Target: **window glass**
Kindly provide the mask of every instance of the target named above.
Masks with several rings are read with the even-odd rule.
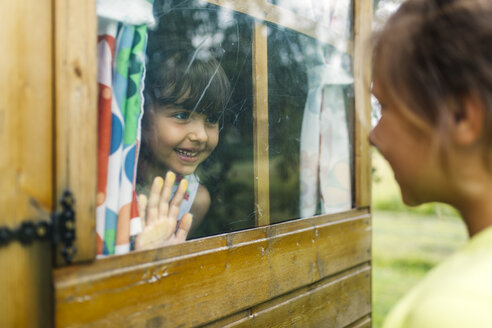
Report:
[[[332,45],[322,43],[305,35],[274,25],[270,23],[268,33],[269,157],[270,173],[270,215],[272,223],[290,219],[347,210],[352,207],[353,154],[352,147],[352,115],[353,101],[351,61],[347,53]]]
[[[108,89],[100,91],[105,109],[122,108],[104,119],[110,131],[125,140],[123,146],[113,145],[113,140],[99,144],[121,150],[121,155],[110,157],[109,162],[124,169],[126,187],[135,181],[135,192],[131,188],[102,187],[108,194],[117,195],[110,205],[116,209],[109,216],[104,206],[98,207],[98,254],[121,254],[132,249],[143,249],[181,242],[188,239],[244,229],[291,219],[347,210],[352,207],[353,153],[352,148],[353,82],[349,49],[349,22],[351,3],[347,1],[327,1],[316,4],[326,9],[320,13],[322,24],[317,24],[313,2],[273,1],[278,7],[265,5],[265,12],[272,11],[272,22],[259,22],[246,14],[259,8],[245,8],[244,2],[237,8],[241,13],[199,0],[158,0],[144,7],[147,19],[134,21],[134,15],[123,15],[126,20],[116,21],[111,17],[99,20],[99,28],[108,31],[98,46],[101,61],[105,50],[110,56],[104,62],[110,69],[101,79],[108,82]],[[193,213],[193,223],[186,238],[176,239],[179,229],[169,226],[170,238],[156,246],[146,240],[149,225],[149,213],[160,213],[161,206],[151,206],[153,185],[169,171],[176,173],[173,194],[183,178],[188,182],[178,216],[178,228],[188,212]],[[108,180],[119,180],[120,172],[103,165],[108,171]],[[143,95],[143,116],[139,116],[141,106],[139,94]],[[300,17],[299,32],[293,31]],[[118,126],[116,116],[124,118]],[[132,139],[131,147],[126,144],[127,139]],[[289,28],[280,26],[288,21]],[[112,55],[112,44],[117,51]],[[128,204],[120,207],[124,199]]]
[[[271,24],[269,28],[268,45],[268,59],[269,131],[270,196],[271,222],[277,222],[283,219],[300,217],[300,141],[302,120],[308,92],[307,75],[305,64],[305,47],[300,43],[307,40],[307,37]]]
[[[334,27],[334,25],[344,26],[344,30],[347,22],[347,15],[350,13],[345,9],[349,8],[346,6],[352,1],[346,0],[307,0],[303,1],[291,0],[268,0],[266,1],[284,9],[286,9],[303,17],[314,20],[322,25]]]

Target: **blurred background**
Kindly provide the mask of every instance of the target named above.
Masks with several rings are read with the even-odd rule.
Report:
[[[452,208],[443,204],[433,203],[411,208],[404,205],[401,200],[400,191],[387,161],[373,148],[373,188],[372,192],[373,202],[373,328],[382,327],[382,322],[394,304],[425,275],[428,271],[462,246],[467,241],[467,234],[466,229],[457,212]],[[397,8],[402,0],[374,0],[374,21],[373,28],[378,29]],[[373,125],[377,122],[379,110],[377,102],[373,101]]]

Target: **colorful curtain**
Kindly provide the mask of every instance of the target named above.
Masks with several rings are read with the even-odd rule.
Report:
[[[146,43],[147,39],[147,26],[152,26],[155,22],[152,13],[152,2],[141,0],[102,0],[97,2],[98,20],[98,108],[99,115],[98,128],[98,187],[96,217],[97,249],[98,256],[127,253],[130,249],[131,237],[140,232],[141,226],[136,199],[135,189],[136,167],[140,142],[140,123],[143,112],[143,97],[142,97]]]
[[[300,216],[311,216],[317,213],[319,209],[323,213],[332,213],[346,210],[351,208],[352,198],[350,167],[350,141],[344,91],[345,87],[354,82],[349,69],[344,68],[343,60],[348,38],[349,14],[350,1],[327,0],[313,7],[318,7],[318,14],[329,27],[333,44],[328,46],[321,44],[314,40],[306,40],[304,45],[308,79],[308,94],[305,107],[301,131],[300,188]]]

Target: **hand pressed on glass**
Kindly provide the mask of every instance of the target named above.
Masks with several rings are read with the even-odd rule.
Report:
[[[180,243],[185,241],[192,223],[192,213],[187,213],[178,221],[179,209],[187,188],[187,181],[182,179],[174,196],[170,199],[173,185],[176,177],[174,173],[168,172],[164,181],[161,177],[156,177],[153,182],[148,199],[144,194],[140,195],[138,201],[140,214],[143,223],[142,232],[136,237],[135,244],[135,249],[138,250],[150,249]]]

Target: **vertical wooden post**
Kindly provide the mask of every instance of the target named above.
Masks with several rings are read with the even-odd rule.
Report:
[[[0,10],[3,14],[0,24],[0,41],[3,49],[0,55],[0,89],[2,93],[0,100],[0,225],[15,229],[25,220],[47,220],[53,207],[53,133],[53,122],[52,35],[52,14],[53,8],[51,0],[26,0],[22,1],[0,1]],[[22,246],[17,240],[8,245],[0,247],[0,292],[0,327],[52,327],[52,312],[53,308],[51,274],[51,245],[45,242],[34,241],[30,246]]]
[[[269,193],[269,161],[268,138],[268,72],[267,49],[267,26],[262,22],[256,21],[253,33],[253,112],[254,126],[254,155],[255,195],[256,217],[255,215],[256,226],[263,226],[270,224]]]
[[[75,199],[76,227],[76,244],[77,252],[73,261],[76,262],[94,259],[96,255],[95,219],[97,171],[97,23],[95,0],[54,0],[55,6],[54,17],[55,31],[54,35],[55,79],[56,138],[55,142],[56,160],[55,165],[56,199],[60,199],[65,189],[69,189],[73,194]],[[63,264],[63,260],[59,256],[56,263]]]
[[[370,92],[369,88],[371,79],[370,72],[370,41],[372,17],[372,1],[364,0],[355,0],[354,21],[355,36],[354,37],[354,82],[356,115],[355,130],[355,175],[356,173],[355,203],[358,208],[371,206],[371,150],[367,139],[371,126],[371,113]]]

